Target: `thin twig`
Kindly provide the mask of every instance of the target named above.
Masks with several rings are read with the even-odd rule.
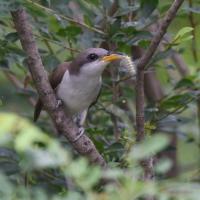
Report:
[[[43,41],[46,46],[51,54],[54,55],[55,55],[55,54],[51,46],[52,45],[50,45],[48,40],[44,39]]]
[[[96,28],[90,26],[82,22],[77,21],[69,17],[65,16],[61,14],[55,13],[57,12],[51,9],[41,5],[31,0],[25,0],[29,3],[32,4],[48,13],[55,14],[61,18],[72,23],[78,24],[79,25],[83,27],[88,29],[89,30],[93,31],[102,35],[104,35],[106,34],[102,31]]]
[[[199,147],[198,145],[199,149],[200,152],[200,96],[197,100],[197,111],[198,125],[198,141],[199,139],[198,143],[199,141]],[[199,159],[199,168],[200,166],[200,157]]]
[[[16,29],[18,33],[22,46],[27,55],[27,61],[29,68],[31,74],[37,90],[45,108],[51,117],[59,133],[64,135],[77,152],[81,154],[86,156],[92,163],[97,164],[105,168],[106,163],[102,156],[101,156],[92,142],[85,134],[81,135],[79,139],[75,140],[79,135],[79,131],[77,126],[73,123],[71,119],[67,118],[61,106],[59,108],[57,105],[57,100],[53,90],[50,85],[48,78],[47,72],[45,70],[40,57],[36,43],[33,36],[32,29],[28,21],[26,13],[24,9],[20,9],[11,12],[13,21]]]
[[[59,42],[56,41],[43,36],[40,36],[36,34],[33,34],[35,37],[43,41],[45,40],[49,42],[53,43],[64,48],[65,49],[78,53],[79,53],[81,52],[77,49],[71,48],[64,45],[63,43]]]

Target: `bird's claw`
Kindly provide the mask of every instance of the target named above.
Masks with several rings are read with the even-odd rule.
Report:
[[[75,142],[84,134],[85,130],[83,127],[79,127],[78,133],[76,137],[73,141],[74,142]]]
[[[62,104],[62,100],[58,99],[56,103],[56,108],[59,108]]]

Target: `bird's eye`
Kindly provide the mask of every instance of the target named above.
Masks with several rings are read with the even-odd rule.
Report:
[[[98,59],[98,55],[93,53],[91,54],[89,54],[87,58],[92,61],[97,60]]]

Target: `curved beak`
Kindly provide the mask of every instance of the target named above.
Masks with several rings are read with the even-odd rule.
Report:
[[[115,54],[111,54],[109,55],[103,56],[101,59],[104,61],[108,62],[117,61],[115,60],[120,60],[121,59],[121,55]]]

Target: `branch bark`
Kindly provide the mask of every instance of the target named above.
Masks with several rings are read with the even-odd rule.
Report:
[[[136,137],[137,141],[142,141],[145,137],[145,131],[144,126],[145,122],[144,115],[144,105],[145,101],[144,96],[144,71],[145,67],[149,62],[156,50],[161,40],[165,34],[169,25],[172,21],[176,15],[176,13],[183,2],[185,0],[175,0],[163,19],[160,23],[159,29],[153,38],[151,43],[149,47],[145,53],[143,55],[139,61],[137,65],[137,70],[136,91],[136,121],[137,135]],[[153,162],[152,158],[150,158],[145,160],[141,163],[144,169],[144,180],[152,180],[154,176],[153,171]],[[146,199],[153,199],[153,197],[150,197]]]
[[[179,8],[183,2],[185,0],[175,0],[170,8],[163,19],[160,23],[160,24],[159,28],[157,32],[153,38],[151,43],[148,49],[142,57],[138,63],[137,66],[138,69],[144,69],[145,67],[148,63],[155,52],[161,40],[166,32],[169,25],[176,15],[177,12]]]
[[[84,134],[77,140],[75,141],[78,135],[78,129],[72,121],[66,117],[62,107],[57,107],[57,100],[53,90],[50,86],[47,73],[45,70],[40,56],[33,36],[32,29],[28,21],[26,12],[23,8],[15,11],[11,12],[11,14],[23,48],[27,55],[27,62],[33,79],[35,83],[36,88],[43,103],[45,108],[51,117],[59,133],[64,135],[68,139],[69,143],[73,146],[76,151],[82,155],[85,155],[92,163],[97,164],[105,168],[106,163],[102,156],[99,153],[90,139]]]

